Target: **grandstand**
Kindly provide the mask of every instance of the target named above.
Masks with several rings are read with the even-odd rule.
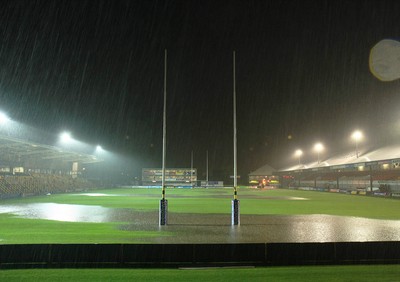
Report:
[[[279,176],[282,186],[296,189],[324,191],[345,193],[361,195],[368,195],[390,197],[400,197],[400,146],[387,146],[374,151],[364,152],[358,157],[354,154],[349,153],[333,157],[319,163],[315,162],[307,164],[301,164],[276,171],[273,173]]]
[[[56,147],[35,143],[25,140],[0,135],[0,198],[4,198],[17,197],[31,195],[40,195],[52,193],[59,193],[84,190],[94,188],[94,185],[87,180],[81,177],[81,170],[83,164],[99,162],[103,161],[94,156],[76,152],[67,151]]]

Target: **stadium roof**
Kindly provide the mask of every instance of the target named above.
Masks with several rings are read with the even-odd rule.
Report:
[[[316,162],[298,165],[293,166],[282,169],[279,171],[290,171],[308,169],[318,168],[325,167],[334,167],[332,168],[343,166],[359,166],[376,162],[388,162],[386,161],[399,162],[400,164],[400,145],[393,145],[380,148],[375,150],[365,151],[361,151],[357,159],[355,152],[351,152],[340,155],[338,155],[322,161],[320,163]]]
[[[68,151],[55,147],[47,145],[39,144],[6,136],[0,135],[0,161],[4,164],[10,164],[14,163],[21,164],[41,164],[41,166],[53,164],[56,162],[61,163],[69,163],[73,162],[88,163],[94,163],[103,161],[95,156],[82,153]]]

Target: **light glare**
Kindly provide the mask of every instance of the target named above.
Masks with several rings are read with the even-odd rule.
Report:
[[[303,151],[299,149],[295,151],[295,156],[298,157],[302,156],[303,155]]]
[[[354,131],[351,137],[356,141],[358,141],[362,139],[363,135],[361,131],[357,130],[355,131]]]
[[[0,112],[0,125],[6,124],[10,119],[9,118],[5,113]]]
[[[324,149],[324,146],[320,143],[316,143],[314,146],[315,151],[320,152]]]
[[[65,143],[69,143],[73,140],[71,134],[69,132],[65,132],[60,135],[61,142]]]

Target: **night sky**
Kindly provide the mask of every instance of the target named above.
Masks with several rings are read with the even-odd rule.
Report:
[[[190,167],[190,153],[194,151],[194,166],[198,168],[200,176],[205,172],[206,149],[209,151],[210,180],[233,172],[232,52],[236,51],[238,159],[238,173],[243,176],[267,163],[277,168],[294,164],[293,151],[302,147],[305,159],[313,160],[312,146],[317,140],[325,144],[325,157],[350,148],[349,134],[355,129],[362,129],[366,137],[365,144],[377,146],[400,138],[400,81],[381,82],[370,73],[368,61],[370,49],[381,40],[387,38],[400,39],[400,1],[203,1],[93,1],[3,1],[0,5],[0,108],[18,121],[55,134],[64,129],[71,131],[75,138],[91,144],[101,143],[105,149],[125,156],[133,161],[132,170],[139,170],[143,167],[161,167],[164,50],[168,49],[167,106],[167,167]]]

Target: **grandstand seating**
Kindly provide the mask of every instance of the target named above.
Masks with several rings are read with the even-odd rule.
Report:
[[[29,175],[5,175],[0,178],[0,198],[7,198],[19,196],[26,196],[41,195],[57,193],[61,193],[87,190],[95,187],[93,184],[85,179],[79,178],[73,178],[67,175],[41,174],[36,173]]]
[[[323,172],[305,172],[294,176],[294,181],[291,182],[289,186],[295,189],[338,192],[361,195],[386,196],[390,196],[400,198],[400,172],[397,168],[390,170],[359,171],[355,170],[349,171]]]

